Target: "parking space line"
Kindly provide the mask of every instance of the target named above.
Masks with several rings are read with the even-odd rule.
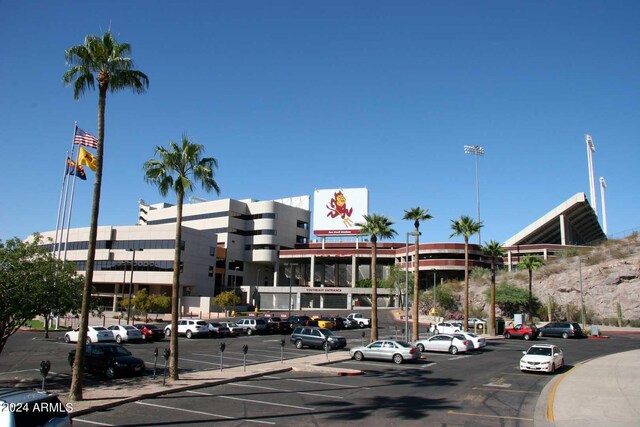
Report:
[[[93,421],[81,419],[82,418],[73,418],[73,423],[85,423],[94,425],[107,426],[115,426],[114,424],[110,424]]]
[[[367,390],[371,388],[365,387],[357,386],[342,384],[338,384],[307,380],[291,378],[285,378],[267,375],[262,378],[279,379],[277,380],[293,381],[306,383],[326,385],[330,386],[346,388],[354,388]]]
[[[538,391],[516,390],[501,388],[478,387],[477,387],[472,387],[473,390],[482,390],[496,392],[507,392],[516,393],[535,394],[540,394],[540,392]]]
[[[220,398],[224,399],[235,400],[246,402],[257,403],[267,405],[277,406],[290,408],[302,410],[315,411],[315,408],[304,407],[293,405],[283,404],[279,403],[262,401],[258,400],[242,398],[230,396],[220,395],[209,393],[194,391],[187,391],[187,393],[202,395]]]
[[[198,360],[184,358],[180,357],[179,360],[182,360],[192,362],[201,363],[218,366],[220,365],[219,363],[209,362]]]
[[[507,419],[527,421],[533,421],[533,418],[516,417],[510,416],[489,415],[489,414],[474,413],[458,412],[453,410],[449,410],[447,414],[457,415],[468,416],[479,417],[490,418]]]
[[[286,390],[270,387],[253,385],[237,383],[229,383],[229,385],[233,386],[251,388],[261,389],[266,390],[284,392],[289,393],[293,393],[307,395],[337,399],[344,399],[344,397],[328,395],[318,393],[308,392],[303,392],[291,390]]]
[[[161,405],[138,401],[139,402],[134,402],[137,404],[159,408],[185,412],[200,415],[204,415],[216,418],[220,418],[225,419],[242,421],[254,423],[263,424],[274,425],[274,422],[263,421],[244,418],[233,417],[224,415],[192,410],[184,409],[184,408]]]

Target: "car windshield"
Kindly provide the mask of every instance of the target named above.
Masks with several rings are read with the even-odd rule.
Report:
[[[119,346],[104,346],[103,350],[105,354],[110,355],[114,357],[119,356],[130,356],[131,354],[128,350],[123,347]]]
[[[401,347],[406,348],[411,348],[412,346],[408,343],[404,341],[396,341],[396,344]]]
[[[551,356],[552,354],[552,350],[551,348],[543,347],[532,347],[528,350],[527,354],[530,355],[534,355]]]
[[[237,324],[232,322],[233,323],[226,323],[227,326],[233,327],[237,327]]]
[[[106,331],[107,329],[103,327],[97,326],[96,327],[92,327],[94,330],[99,331]]]
[[[159,330],[159,328],[155,325],[146,325],[146,328],[152,330]]]
[[[138,330],[135,327],[131,326],[125,326],[123,327],[127,330]]]
[[[324,328],[320,328],[319,330],[323,335],[328,336],[332,336],[334,335],[332,331],[328,329]]]

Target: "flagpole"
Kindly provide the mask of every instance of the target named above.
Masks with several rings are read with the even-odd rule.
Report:
[[[63,171],[63,178],[62,182],[57,215],[54,244],[54,254],[59,260],[60,248],[62,241],[62,233],[64,231],[59,228],[64,225],[64,218],[61,223],[61,214],[66,208],[66,200],[65,189],[67,188],[68,172],[68,160],[73,158],[74,148],[74,142],[77,129],[77,121],[74,122],[74,129],[70,148],[71,154],[69,154],[69,150],[65,159],[65,163]],[[65,207],[63,207],[63,194],[64,196],[64,201]],[[60,233],[60,243],[58,239]]]
[[[74,172],[74,177],[72,181],[71,195],[70,200],[68,214],[67,227],[66,232],[65,243],[65,247],[63,261],[66,261],[68,243],[70,227],[72,213],[73,203],[75,191],[75,185],[78,173],[79,167],[76,159],[75,171]]]

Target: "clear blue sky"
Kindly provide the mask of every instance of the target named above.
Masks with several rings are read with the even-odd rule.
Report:
[[[145,96],[124,92],[107,95],[105,160],[100,225],[129,225],[137,221],[137,200],[176,202],[174,197],[162,199],[155,188],[143,182],[142,164],[153,156],[154,146],[177,140],[185,132],[220,161],[216,177],[224,198],[263,200],[314,193],[314,189],[365,186],[370,190],[370,212],[386,214],[394,220],[400,242],[413,225],[402,220],[403,210],[421,205],[435,217],[422,226],[422,241],[449,241],[450,220],[464,214],[476,217],[475,160],[463,152],[463,145],[482,145],[487,153],[479,161],[482,239],[503,241],[579,191],[590,195],[584,133],[591,133],[597,150],[594,156],[596,180],[602,175],[607,180],[607,213],[610,236],[619,237],[640,226],[638,142],[640,135],[640,2],[634,1],[322,1],[162,1],[66,2],[0,0],[0,163],[4,181],[1,192],[0,240],[54,229],[65,154],[70,145],[74,123],[96,135],[97,92],[90,92],[75,102],[72,88],[63,87],[64,49],[82,43],[85,36],[111,28],[118,41],[131,43],[136,68],[148,74],[151,84]],[[89,226],[93,174],[88,171],[89,181],[77,183],[72,226]],[[197,189],[195,196],[212,199],[217,197]]]

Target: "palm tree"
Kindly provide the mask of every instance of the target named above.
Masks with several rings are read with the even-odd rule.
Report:
[[[360,228],[360,234],[366,235],[370,235],[371,247],[371,281],[372,293],[371,342],[378,340],[377,298],[377,276],[376,272],[377,250],[376,245],[378,237],[382,239],[391,238],[397,234],[395,230],[391,228],[393,222],[387,216],[378,214],[363,215],[364,223],[355,223],[355,226]]]
[[[456,236],[463,236],[465,247],[465,287],[464,310],[464,319],[463,330],[468,331],[469,307],[469,253],[468,249],[470,236],[478,233],[483,225],[482,223],[477,221],[466,215],[462,215],[458,220],[451,220],[451,228],[453,232],[450,236],[450,238]]]
[[[187,136],[183,135],[180,145],[173,141],[169,142],[169,149],[159,146],[155,146],[155,152],[161,159],[151,159],[144,163],[143,167],[146,181],[157,186],[161,195],[165,198],[171,189],[176,195],[177,200],[176,227],[172,290],[172,302],[169,375],[173,380],[178,380],[178,335],[177,326],[179,314],[179,305],[181,250],[181,232],[184,195],[193,190],[196,181],[200,181],[203,188],[207,191],[215,190],[217,195],[221,192],[214,178],[214,169],[218,167],[217,160],[211,157],[202,158],[204,147],[191,141]]]
[[[144,93],[148,87],[149,81],[145,74],[133,68],[133,62],[128,56],[132,50],[129,43],[118,43],[109,30],[108,31],[101,36],[89,35],[85,37],[84,44],[71,47],[65,51],[65,60],[70,67],[63,77],[63,82],[66,86],[73,84],[74,92],[74,99],[79,99],[87,89],[93,90],[97,80],[99,93],[98,100],[97,147],[95,176],[85,278],[83,291],[79,337],[76,348],[76,354],[73,370],[69,399],[73,401],[82,400],[82,386],[86,338],[93,277],[102,178],[103,170],[105,109],[107,92],[115,93],[123,89],[130,89],[139,94]]]
[[[491,257],[491,298],[490,331],[490,336],[495,336],[495,318],[496,278],[496,258],[505,256],[504,250],[501,244],[494,240],[489,241],[491,242],[486,242],[482,249],[485,254],[486,255]]]
[[[428,212],[428,209],[423,209],[418,206],[409,210],[406,210],[402,220],[414,220],[415,234],[414,275],[414,295],[412,311],[412,335],[415,340],[419,339],[419,257],[419,239],[420,233],[419,231],[420,221],[425,221],[433,218]]]
[[[532,283],[533,271],[544,265],[544,260],[537,256],[526,255],[518,264],[518,268],[528,269],[529,289],[529,314],[530,318],[529,321],[532,321],[533,315],[533,306]]]

